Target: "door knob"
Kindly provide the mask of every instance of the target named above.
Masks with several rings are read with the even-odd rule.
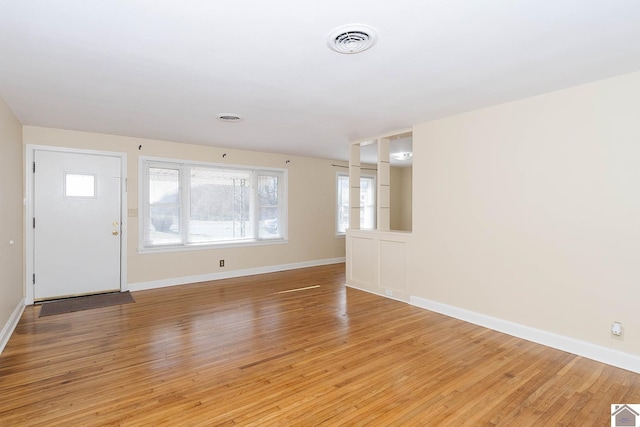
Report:
[[[114,231],[116,230],[112,231],[112,235],[117,236],[119,234],[118,231]]]

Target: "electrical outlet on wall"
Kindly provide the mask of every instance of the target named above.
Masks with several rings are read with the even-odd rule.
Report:
[[[225,262],[223,259],[219,261],[219,265],[220,267],[224,267],[225,266]]]
[[[611,337],[615,339],[622,340],[623,340],[623,328],[621,323],[619,322],[613,322],[611,326]]]

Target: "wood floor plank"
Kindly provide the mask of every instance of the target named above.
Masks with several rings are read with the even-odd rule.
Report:
[[[143,426],[184,425],[188,426],[429,425],[517,426],[564,425],[609,425],[611,403],[640,403],[640,375],[606,365],[344,286],[344,264],[311,268],[137,292],[133,293],[137,303],[39,318],[39,306],[28,306],[0,358],[0,425],[21,426]],[[306,287],[301,291],[280,293]]]

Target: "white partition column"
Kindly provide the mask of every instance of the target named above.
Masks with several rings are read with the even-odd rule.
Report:
[[[360,176],[361,172],[360,161],[360,144],[352,144],[350,149],[349,170],[349,228],[355,230],[360,229]]]
[[[390,140],[387,138],[382,138],[378,140],[378,163],[377,167],[378,171],[377,184],[377,231],[390,231],[390,162],[389,158],[390,148]]]
[[[346,234],[346,284],[350,287],[407,302],[410,300],[412,278],[410,274],[411,254],[411,232],[390,231],[390,171],[390,138],[385,136],[377,139],[378,148],[377,179],[377,227],[373,230],[360,228],[360,176],[361,172],[360,155],[360,144],[352,144],[350,152],[350,226]]]

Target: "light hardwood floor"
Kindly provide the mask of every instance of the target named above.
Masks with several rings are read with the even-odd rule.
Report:
[[[611,403],[640,403],[640,375],[635,374],[404,304],[344,287],[344,264],[137,292],[134,304],[39,318],[39,306],[28,307],[0,359],[0,426],[73,426],[118,425],[135,426],[284,425],[441,426],[458,425],[491,426],[609,426]],[[288,293],[277,292],[316,285],[320,287]]]

